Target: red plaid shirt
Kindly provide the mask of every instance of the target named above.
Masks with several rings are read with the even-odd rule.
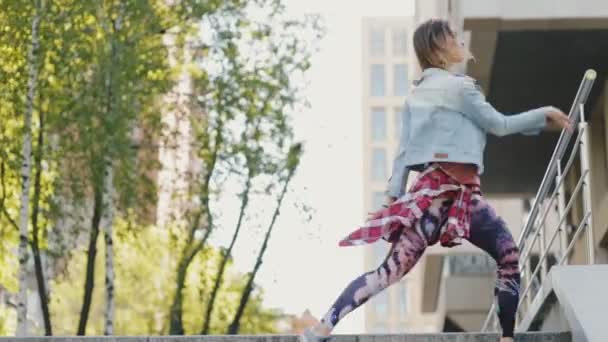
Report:
[[[415,183],[408,193],[394,202],[387,208],[379,211],[361,227],[350,234],[339,243],[340,246],[350,246],[373,243],[382,238],[390,242],[397,241],[403,228],[412,229],[417,221],[437,197],[450,198],[454,200],[448,212],[448,217],[441,229],[440,242],[442,246],[449,247],[460,245],[463,239],[469,239],[470,211],[471,201],[473,194],[481,194],[479,185],[464,185],[459,183],[442,170],[439,166],[435,165],[430,167],[419,175]]]

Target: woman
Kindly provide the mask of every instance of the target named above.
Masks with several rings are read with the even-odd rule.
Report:
[[[387,207],[370,216],[367,223],[340,242],[341,247],[376,242],[381,238],[393,244],[389,254],[383,263],[375,270],[364,274],[349,284],[317,326],[307,330],[300,336],[301,342],[316,342],[326,340],[340,319],[392,284],[398,282],[417,262],[427,247],[439,242],[446,247],[456,246],[466,239],[489,254],[497,262],[497,279],[495,289],[498,305],[498,315],[502,330],[501,342],[513,341],[516,308],[519,300],[520,277],[518,265],[519,251],[503,220],[498,217],[481,195],[479,176],[483,171],[483,155],[487,133],[501,136],[518,133],[533,135],[545,128],[571,129],[569,119],[564,113],[553,107],[543,107],[515,115],[506,116],[498,112],[488,103],[474,79],[447,71],[454,65],[464,61],[468,53],[446,21],[430,20],[417,27],[413,40],[416,55],[423,71],[405,104],[402,136],[387,191]],[[404,190],[409,170],[420,171],[418,177],[406,194]]]

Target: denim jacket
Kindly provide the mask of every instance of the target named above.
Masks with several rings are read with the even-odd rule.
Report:
[[[505,116],[493,108],[486,100],[475,80],[467,76],[459,75],[437,68],[428,68],[422,74],[421,79],[417,81],[404,106],[400,144],[392,169],[392,175],[388,183],[387,195],[394,197],[404,196],[407,177],[410,170],[431,162],[450,162],[476,164],[479,174],[483,174],[483,153],[486,146],[486,133],[502,136],[518,133],[530,135],[538,134],[546,125],[546,113],[554,107],[543,107],[518,114]]]

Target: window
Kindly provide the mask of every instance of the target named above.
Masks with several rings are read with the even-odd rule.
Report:
[[[385,260],[388,255],[389,250],[391,246],[387,243],[383,243],[383,241],[378,241],[377,243],[373,244],[373,251],[375,263],[375,264],[374,268],[382,264]]]
[[[402,324],[398,325],[396,330],[395,333],[404,334],[409,333],[408,328],[405,324]]]
[[[448,257],[450,274],[457,275],[465,275],[486,274],[495,273],[495,262],[490,257],[483,254],[462,254],[460,255],[453,255]]]
[[[374,334],[385,334],[389,333],[388,327],[384,324],[380,323],[377,323],[372,329],[371,333]]]
[[[399,28],[392,31],[393,55],[397,56],[405,56],[407,52],[407,30],[402,28]]]
[[[372,140],[376,142],[381,142],[386,140],[386,130],[387,132],[386,125],[386,112],[384,108],[376,107],[378,108],[372,108],[371,118],[372,120]]]
[[[395,133],[395,139],[399,140],[401,136],[402,123],[403,117],[403,107],[395,107],[394,110],[394,122],[395,130],[394,135]]]
[[[380,317],[377,318],[386,317],[387,317],[389,312],[389,293],[385,288],[385,290],[379,293],[375,296],[373,298],[373,304],[375,312],[376,315]]]
[[[408,85],[407,76],[408,78],[407,71],[407,64],[396,64],[393,69],[394,75],[393,74],[394,92],[394,96],[405,96],[407,92]]]
[[[399,315],[403,317],[407,315],[407,288],[406,283],[403,282],[402,281],[398,287],[399,305]]]
[[[387,176],[386,175],[386,151],[381,148],[373,148],[372,153],[372,180],[382,182],[386,181]]]
[[[379,28],[375,28],[370,31],[370,48],[372,56],[384,56],[385,52],[385,33],[384,29]]]
[[[371,96],[385,96],[385,69],[384,65],[376,64],[371,66]]]
[[[374,192],[372,198],[372,210],[377,210],[381,208],[385,203],[385,194],[382,192]]]

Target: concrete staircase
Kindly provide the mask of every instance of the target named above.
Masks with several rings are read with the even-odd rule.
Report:
[[[1,337],[0,342],[8,341],[25,342],[298,342],[298,337],[293,335],[260,335],[254,336],[240,335],[232,336],[158,336],[150,337],[146,336],[134,337],[27,337],[23,338],[7,337]],[[338,335],[333,337],[331,342],[499,342],[499,335],[490,333],[445,333],[443,334],[417,334],[395,335]],[[515,342],[573,342],[569,332],[561,333],[528,333],[516,334]]]

